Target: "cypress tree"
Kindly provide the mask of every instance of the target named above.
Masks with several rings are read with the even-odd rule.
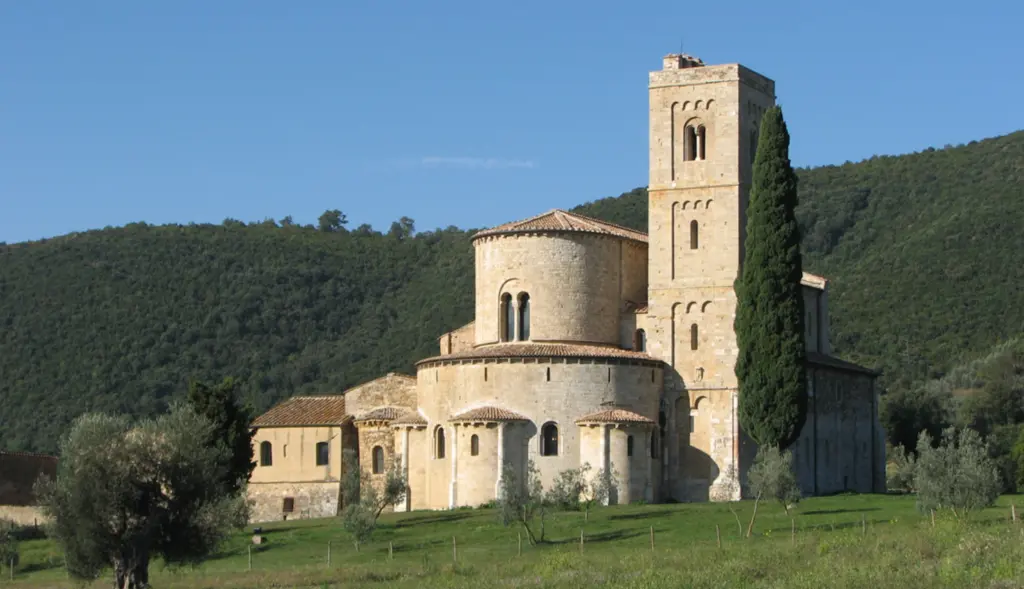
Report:
[[[785,448],[797,439],[806,417],[807,405],[804,336],[804,306],[801,288],[802,267],[799,230],[795,216],[797,201],[797,180],[788,156],[789,136],[780,108],[776,106],[766,111],[761,122],[747,216],[745,251],[741,275],[736,282],[737,306],[735,325],[739,354],[735,369],[739,384],[739,420],[744,430],[758,445]]]
[[[237,381],[230,377],[213,386],[199,381],[190,381],[187,401],[197,413],[209,419],[214,424],[213,437],[207,443],[227,449],[225,461],[221,466],[222,481],[225,488],[230,494],[235,494],[247,483],[256,464],[253,458],[252,438],[255,432],[251,427],[253,416],[249,407],[241,405],[236,397]]]

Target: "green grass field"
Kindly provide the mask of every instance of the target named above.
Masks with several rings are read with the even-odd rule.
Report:
[[[754,538],[743,539],[730,506],[738,512],[745,529],[753,503],[717,504],[634,505],[595,509],[586,523],[582,512],[555,512],[546,517],[546,544],[530,547],[523,533],[522,556],[518,555],[518,527],[503,528],[493,510],[422,512],[384,516],[374,539],[356,552],[335,518],[264,524],[265,545],[252,546],[252,571],[248,571],[249,534],[238,534],[212,559],[196,569],[168,569],[158,563],[151,568],[151,582],[155,588],[300,587],[414,588],[467,587],[589,587],[600,584],[629,588],[682,587],[808,587],[868,587],[872,589],[930,587],[1024,587],[1024,525],[1010,523],[1010,503],[1020,497],[1003,497],[997,506],[975,515],[966,527],[940,515],[934,528],[928,516],[917,513],[912,496],[845,495],[804,500],[790,519],[779,505],[761,503]],[[22,558],[12,584],[5,569],[0,577],[0,586],[33,587],[75,587],[66,577],[58,548],[46,539],[20,543]],[[110,587],[109,575],[88,586]],[[716,545],[716,524],[721,531],[722,547]],[[452,537],[456,539],[457,555],[453,563]],[[328,542],[331,546],[331,564],[327,564]],[[581,553],[580,530],[585,537]]]

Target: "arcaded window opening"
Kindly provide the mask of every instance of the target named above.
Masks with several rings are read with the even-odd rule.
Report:
[[[384,449],[380,446],[375,446],[372,450],[372,474],[383,474],[384,470]]]
[[[698,350],[699,338],[698,328],[697,324],[692,324],[690,328],[690,342],[691,350]]]
[[[519,295],[519,328],[518,341],[527,341],[530,337],[530,297],[528,293],[523,293]]]
[[[645,330],[641,329],[637,329],[634,334],[634,340],[633,344],[634,350],[641,352],[646,352],[646,335]]]
[[[316,466],[329,465],[329,444],[326,442],[318,442],[316,445]]]
[[[541,443],[540,452],[542,456],[557,456],[559,451],[558,444],[558,426],[553,422],[549,422],[543,425],[541,432]]]
[[[471,452],[471,456],[479,456],[479,438],[477,434],[472,435],[470,442]]]
[[[437,459],[441,459],[445,458],[445,433],[443,427],[437,427],[435,431],[435,456]]]
[[[696,159],[701,160],[705,160],[706,146],[706,128],[701,124],[697,129],[697,152]]]
[[[697,133],[695,128],[691,125],[686,125],[684,132],[684,161],[692,161],[696,159],[697,149]]]
[[[501,308],[501,326],[500,341],[507,342],[513,340],[515,329],[515,310],[512,301],[512,294],[505,293],[501,298],[500,306]]]
[[[630,434],[627,438],[627,457],[632,457],[634,450],[634,437]]]
[[[267,441],[263,441],[260,445],[260,465],[265,467],[272,466],[272,444]]]
[[[693,220],[690,224],[690,249],[698,249],[699,243],[699,225],[697,221]]]

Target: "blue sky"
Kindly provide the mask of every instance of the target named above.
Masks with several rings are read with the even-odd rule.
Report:
[[[647,71],[660,68],[661,56],[681,48],[711,63],[740,62],[773,79],[793,138],[791,156],[795,166],[839,164],[881,154],[897,154],[1000,135],[1024,128],[1024,34],[1024,3],[1007,0],[946,1],[651,2],[473,1],[395,2],[281,1],[63,2],[0,2],[0,216],[0,240],[10,243],[136,221],[155,223],[220,222],[226,217],[252,221],[289,216],[311,224],[326,208],[344,210],[353,226],[366,222],[383,231],[399,216],[413,217],[419,230],[448,226],[483,227],[619,193],[647,184]]]

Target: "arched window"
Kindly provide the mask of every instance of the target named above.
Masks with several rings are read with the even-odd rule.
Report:
[[[510,341],[514,338],[515,324],[515,310],[512,304],[512,294],[505,293],[501,298],[501,329],[500,340],[504,342]]]
[[[475,434],[471,436],[470,445],[471,455],[475,456],[479,455],[479,437]]]
[[[329,446],[327,442],[318,442],[316,445],[316,466],[329,465]]]
[[[435,432],[435,456],[437,459],[441,459],[445,458],[445,436],[444,429],[439,426]]]
[[[384,471],[384,449],[380,446],[375,446],[372,451],[372,474],[382,474]]]
[[[558,430],[557,425],[553,422],[549,422],[543,425],[541,432],[541,445],[540,452],[542,456],[558,456]]]
[[[518,341],[524,341],[529,340],[530,336],[530,296],[526,293],[519,294],[519,328]]]
[[[627,456],[632,458],[634,449],[634,437],[630,434],[627,438]]]
[[[706,128],[701,124],[697,129],[697,150],[696,159],[701,160],[705,160],[706,146]]]
[[[272,466],[272,447],[271,443],[267,441],[263,441],[260,445],[260,466]]]
[[[684,161],[691,161],[696,159],[697,147],[697,134],[695,128],[690,125],[686,125],[684,132]]]
[[[634,335],[633,347],[635,351],[644,352],[646,351],[646,335],[645,330],[641,329],[637,329]]]
[[[698,249],[699,241],[699,225],[697,221],[693,220],[690,224],[690,249]]]
[[[691,350],[698,350],[698,328],[697,324],[692,324],[690,330],[690,340]]]

